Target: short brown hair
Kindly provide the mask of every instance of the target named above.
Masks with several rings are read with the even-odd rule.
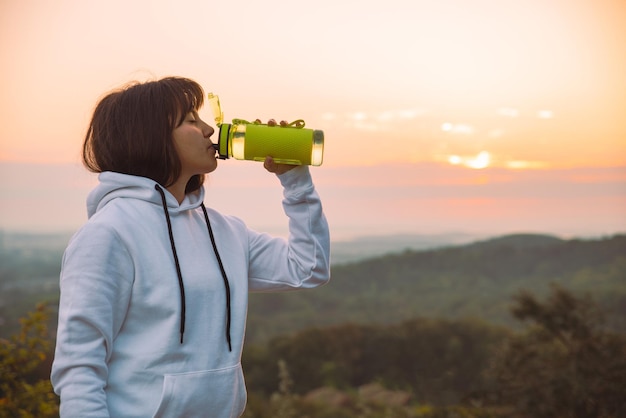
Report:
[[[83,164],[92,172],[110,171],[150,178],[166,188],[176,181],[181,172],[180,160],[173,143],[172,134],[174,129],[182,123],[185,117],[190,111],[197,110],[203,105],[204,91],[198,83],[190,79],[179,77],[167,77],[160,80],[129,84],[121,89],[110,92],[96,105],[83,145]],[[204,183],[204,175],[196,175],[187,183],[186,192],[196,191]]]

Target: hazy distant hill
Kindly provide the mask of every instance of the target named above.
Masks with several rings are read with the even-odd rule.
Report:
[[[463,245],[424,251],[407,250],[406,252],[333,267],[331,282],[325,287],[310,291],[287,294],[255,294],[251,295],[249,331],[250,338],[263,338],[308,325],[325,325],[349,322],[362,323],[393,323],[414,317],[479,318],[494,323],[514,326],[508,311],[511,296],[522,288],[541,294],[546,294],[552,283],[557,283],[579,294],[588,293],[605,308],[613,310],[609,317],[613,326],[626,332],[626,234],[597,240],[564,240],[552,236],[527,234],[506,236]]]
[[[62,255],[72,233],[39,233],[11,232],[0,230],[0,338],[17,328],[17,318],[33,308],[39,301],[50,300],[54,302],[58,300],[58,281]],[[445,234],[428,236],[396,236],[361,238],[346,242],[332,243],[332,263],[342,263],[400,251],[409,248],[432,248],[472,241],[472,237],[464,234]]]
[[[443,234],[419,235],[411,235],[365,236],[345,241],[333,242],[331,246],[332,259],[331,261],[333,265],[363,260],[370,258],[388,254],[402,252],[406,250],[422,250],[433,249],[457,245],[470,243],[477,240],[482,237],[475,235],[463,233],[441,233]]]
[[[564,240],[550,235],[519,234],[475,241],[469,235],[454,235],[386,237],[357,239],[348,243],[333,243],[333,265],[331,282],[323,288],[286,294],[253,294],[250,299],[248,339],[254,341],[313,325],[320,326],[350,322],[359,323],[393,323],[418,316],[427,317],[460,318],[477,317],[494,323],[511,325],[508,309],[511,295],[522,288],[544,293],[553,281],[577,292],[588,292],[605,306],[615,310],[611,318],[615,327],[626,330],[626,234],[594,240]],[[35,235],[0,232],[0,338],[13,329],[17,318],[43,300],[58,301],[58,278],[62,253],[70,236],[62,234]]]

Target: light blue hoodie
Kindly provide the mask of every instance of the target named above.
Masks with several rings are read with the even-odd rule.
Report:
[[[275,238],[249,230],[242,221],[208,209],[209,227],[203,212],[204,189],[188,195],[180,205],[173,196],[150,179],[110,172],[100,173],[100,183],[87,198],[89,221],[72,237],[64,255],[60,284],[61,291],[57,343],[51,378],[55,391],[61,398],[61,417],[187,417],[238,418],[245,409],[246,393],[241,364],[249,291],[280,291],[315,287],[329,281],[329,230],[307,166],[300,166],[278,177],[284,188],[283,208],[289,219],[289,240]],[[209,230],[213,232],[218,256],[212,245]],[[220,260],[226,277],[221,274]],[[167,216],[171,225],[169,233]]]

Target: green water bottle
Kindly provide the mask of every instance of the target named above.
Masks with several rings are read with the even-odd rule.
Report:
[[[219,131],[217,150],[221,159],[227,159],[231,157],[241,160],[264,161],[267,155],[272,156],[277,163],[299,165],[309,165],[318,166],[322,164],[324,139],[323,131],[304,128],[305,124],[303,120],[299,120],[289,123],[284,121],[277,123],[272,120],[265,124],[258,120],[251,122],[241,119],[233,119],[231,124],[223,123],[223,116],[218,96],[209,92],[208,97]]]

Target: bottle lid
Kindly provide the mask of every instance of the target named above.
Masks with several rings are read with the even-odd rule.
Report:
[[[220,106],[219,97],[212,93],[208,93],[208,99],[212,110],[216,125],[219,127],[222,125],[224,116]]]

